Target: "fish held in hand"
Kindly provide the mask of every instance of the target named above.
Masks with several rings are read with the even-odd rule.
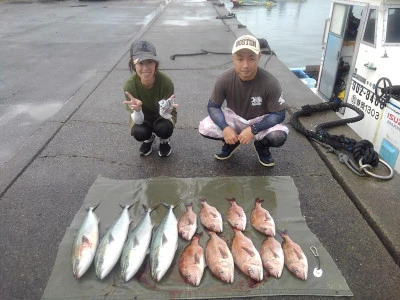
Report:
[[[281,277],[284,265],[284,255],[282,247],[280,243],[273,237],[268,237],[262,242],[260,250],[260,254],[264,268],[270,276],[277,278],[277,279]]]
[[[205,265],[205,260],[204,251],[203,247],[199,244],[199,240],[203,234],[195,234],[191,242],[184,250],[181,255],[179,262],[179,269],[182,276],[186,282],[194,286],[199,286],[204,273]]]
[[[298,278],[302,280],[307,280],[308,270],[308,263],[307,258],[299,245],[292,240],[289,236],[287,230],[283,230],[285,231],[279,233],[283,239],[284,239],[282,243],[282,247],[284,254],[284,262],[289,271]]]
[[[186,210],[186,212],[179,218],[178,223],[178,232],[181,237],[186,240],[189,241],[191,240],[197,229],[197,215],[193,210],[193,205],[194,204],[190,203],[189,204],[185,204]]]
[[[200,199],[201,205],[202,203],[202,208],[200,212],[200,220],[204,227],[205,227],[209,230],[216,232],[222,232],[223,228],[222,217],[219,211],[214,207],[208,204],[206,199]]]
[[[130,221],[131,222],[128,209],[132,206],[130,205],[125,205],[120,215],[106,231],[101,240],[95,256],[95,264],[96,274],[99,279],[105,278],[113,268],[119,259],[125,243],[128,234]]]
[[[254,228],[263,234],[267,236],[271,236],[274,237],[275,235],[275,223],[272,217],[268,211],[261,206],[264,201],[258,198],[256,198],[255,202],[255,206],[252,211],[251,214],[251,223]]]
[[[158,206],[148,209],[144,204],[143,206],[146,214],[135,228],[131,232],[128,237],[121,255],[121,275],[125,282],[129,281],[137,272],[142,264],[145,258],[149,251],[149,247],[152,235],[152,231],[153,227],[152,222],[150,216],[151,212]]]
[[[206,263],[212,274],[217,278],[221,280],[226,283],[233,283],[234,279],[234,262],[232,254],[229,249],[225,241],[220,238],[215,232],[211,231],[207,231],[210,237],[206,245]]]
[[[173,212],[174,206],[163,203],[168,209],[167,213],[158,227],[155,232],[151,242],[150,255],[150,266],[152,278],[156,280],[160,281],[170,267],[176,252],[178,245],[178,235],[177,220]]]
[[[85,218],[83,222],[77,232],[74,240],[71,254],[73,275],[77,279],[81,278],[84,274],[89,268],[93,261],[99,242],[99,219],[93,211],[98,205],[98,204],[89,208]]]
[[[242,272],[247,276],[256,281],[263,281],[263,267],[261,257],[250,238],[246,237],[240,230],[233,228],[235,235],[232,242],[232,253],[235,263]]]
[[[241,207],[236,203],[236,199],[235,198],[227,199],[229,198],[225,199],[231,204],[230,208],[228,209],[227,218],[228,221],[232,227],[242,231],[246,230],[245,229],[247,220],[246,215],[242,207]]]

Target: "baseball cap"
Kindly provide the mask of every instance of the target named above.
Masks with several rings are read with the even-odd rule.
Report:
[[[253,36],[249,35],[245,35],[240,37],[234,42],[234,44],[232,50],[232,54],[233,54],[242,49],[248,49],[252,51],[257,55],[260,53],[260,45],[258,39]]]
[[[141,40],[136,40],[131,46],[130,51],[130,55],[132,59],[134,64],[141,62],[144,60],[149,59],[153,60],[158,61],[156,53],[156,50],[153,44],[149,42]]]

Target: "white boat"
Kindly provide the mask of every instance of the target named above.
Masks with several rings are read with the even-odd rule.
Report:
[[[400,0],[367,0],[355,1],[333,0],[329,17],[326,22],[323,40],[323,52],[316,91],[321,98],[326,101],[342,101],[357,106],[366,114],[362,120],[348,125],[363,139],[367,139],[372,142],[375,149],[386,162],[400,173],[400,161],[399,157],[400,141],[400,77],[398,68],[400,67]],[[356,115],[354,111],[343,107],[338,115],[345,119]]]

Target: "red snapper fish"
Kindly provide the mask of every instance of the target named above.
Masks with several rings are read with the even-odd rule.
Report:
[[[226,283],[233,283],[234,279],[234,262],[232,254],[229,249],[225,241],[220,238],[215,232],[211,231],[207,231],[210,237],[206,245],[206,262],[208,267],[213,275],[221,280]]]
[[[280,243],[273,237],[267,237],[262,243],[260,250],[260,253],[264,269],[265,269],[270,276],[277,278],[281,277],[284,265],[284,255],[282,247]]]
[[[208,204],[206,199],[200,199],[201,205],[202,203],[202,208],[200,212],[200,220],[204,227],[211,231],[218,232],[222,232],[223,228],[222,217],[219,211],[214,207]]]
[[[230,208],[228,210],[227,216],[227,220],[233,228],[235,228],[241,231],[244,231],[246,226],[247,218],[246,220],[246,215],[243,209],[243,208],[238,205],[237,206],[236,200],[235,198],[229,199],[225,199],[231,204]]]
[[[261,258],[259,253],[255,247],[252,241],[247,237],[238,229],[233,228],[235,235],[232,242],[232,253],[235,263],[242,272],[247,276],[256,281],[263,281],[263,267]]]
[[[199,286],[204,273],[205,265],[205,258],[204,251],[203,247],[199,244],[199,240],[203,234],[201,233],[199,234],[195,234],[190,244],[186,246],[180,257],[179,262],[179,269],[182,276],[186,282],[194,286]]]
[[[190,203],[189,204],[185,204],[186,210],[186,212],[179,218],[178,223],[178,232],[181,237],[186,240],[189,241],[191,240],[197,229],[197,215],[193,210],[193,205],[194,204]]]
[[[282,243],[282,247],[284,254],[284,262],[289,271],[298,278],[302,280],[307,280],[308,270],[308,263],[307,258],[299,245],[292,240],[289,236],[287,230],[283,230],[285,231],[279,233],[283,239],[284,239]]]
[[[252,211],[251,214],[251,223],[254,228],[263,234],[267,236],[271,236],[274,237],[275,235],[275,223],[272,217],[268,211],[261,206],[264,201],[256,197],[255,202],[255,206]]]

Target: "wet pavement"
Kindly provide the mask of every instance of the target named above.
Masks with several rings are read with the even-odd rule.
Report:
[[[61,239],[82,203],[88,190],[98,175],[115,179],[135,179],[162,176],[180,177],[251,176],[292,176],[299,193],[302,212],[311,231],[317,236],[336,263],[356,299],[395,299],[400,293],[399,281],[400,233],[399,203],[400,185],[398,175],[388,182],[368,177],[359,177],[350,172],[333,153],[328,153],[291,128],[287,143],[282,148],[271,150],[277,164],[272,168],[265,168],[258,163],[255,152],[250,146],[241,147],[229,161],[217,161],[212,157],[222,144],[201,137],[198,133],[198,122],[207,115],[206,104],[215,79],[222,71],[231,66],[231,56],[227,54],[212,54],[170,57],[176,54],[198,53],[202,50],[228,54],[236,37],[249,32],[234,19],[216,19],[227,14],[226,8],[217,6],[219,2],[198,0],[182,1],[175,0],[166,4],[154,1],[60,2],[25,2],[17,4],[5,1],[0,2],[0,19],[1,49],[7,52],[7,60],[0,54],[2,68],[0,88],[1,124],[1,149],[12,149],[14,141],[19,151],[0,155],[9,159],[0,168],[0,237],[1,269],[0,295],[2,299],[40,298],[50,275]],[[123,106],[123,84],[130,74],[127,64],[130,44],[138,37],[154,42],[160,59],[160,68],[172,78],[175,84],[176,101],[179,105],[177,128],[171,140],[172,154],[166,159],[154,154],[142,159],[138,154],[140,145],[129,136],[128,115]],[[288,106],[287,123],[291,114],[303,105],[319,103],[319,99],[274,56],[263,55],[260,65],[271,71],[281,82]],[[333,112],[301,119],[304,125],[311,130],[318,123],[337,118]],[[331,132],[357,138],[348,127],[336,129]],[[22,16],[28,16],[26,22],[3,26]],[[26,90],[18,87],[17,79],[26,80]],[[47,59],[41,64],[37,63],[43,53]],[[83,9],[79,19],[73,9]],[[62,82],[55,83],[54,78],[63,75]],[[154,12],[152,19],[142,22],[145,17]],[[44,22],[44,16],[54,18],[52,22]],[[31,53],[32,57],[27,62],[21,61]],[[32,70],[25,66],[32,61]],[[28,110],[34,115],[19,113]],[[4,77],[4,70],[12,73]],[[32,82],[22,76],[30,76]]]

